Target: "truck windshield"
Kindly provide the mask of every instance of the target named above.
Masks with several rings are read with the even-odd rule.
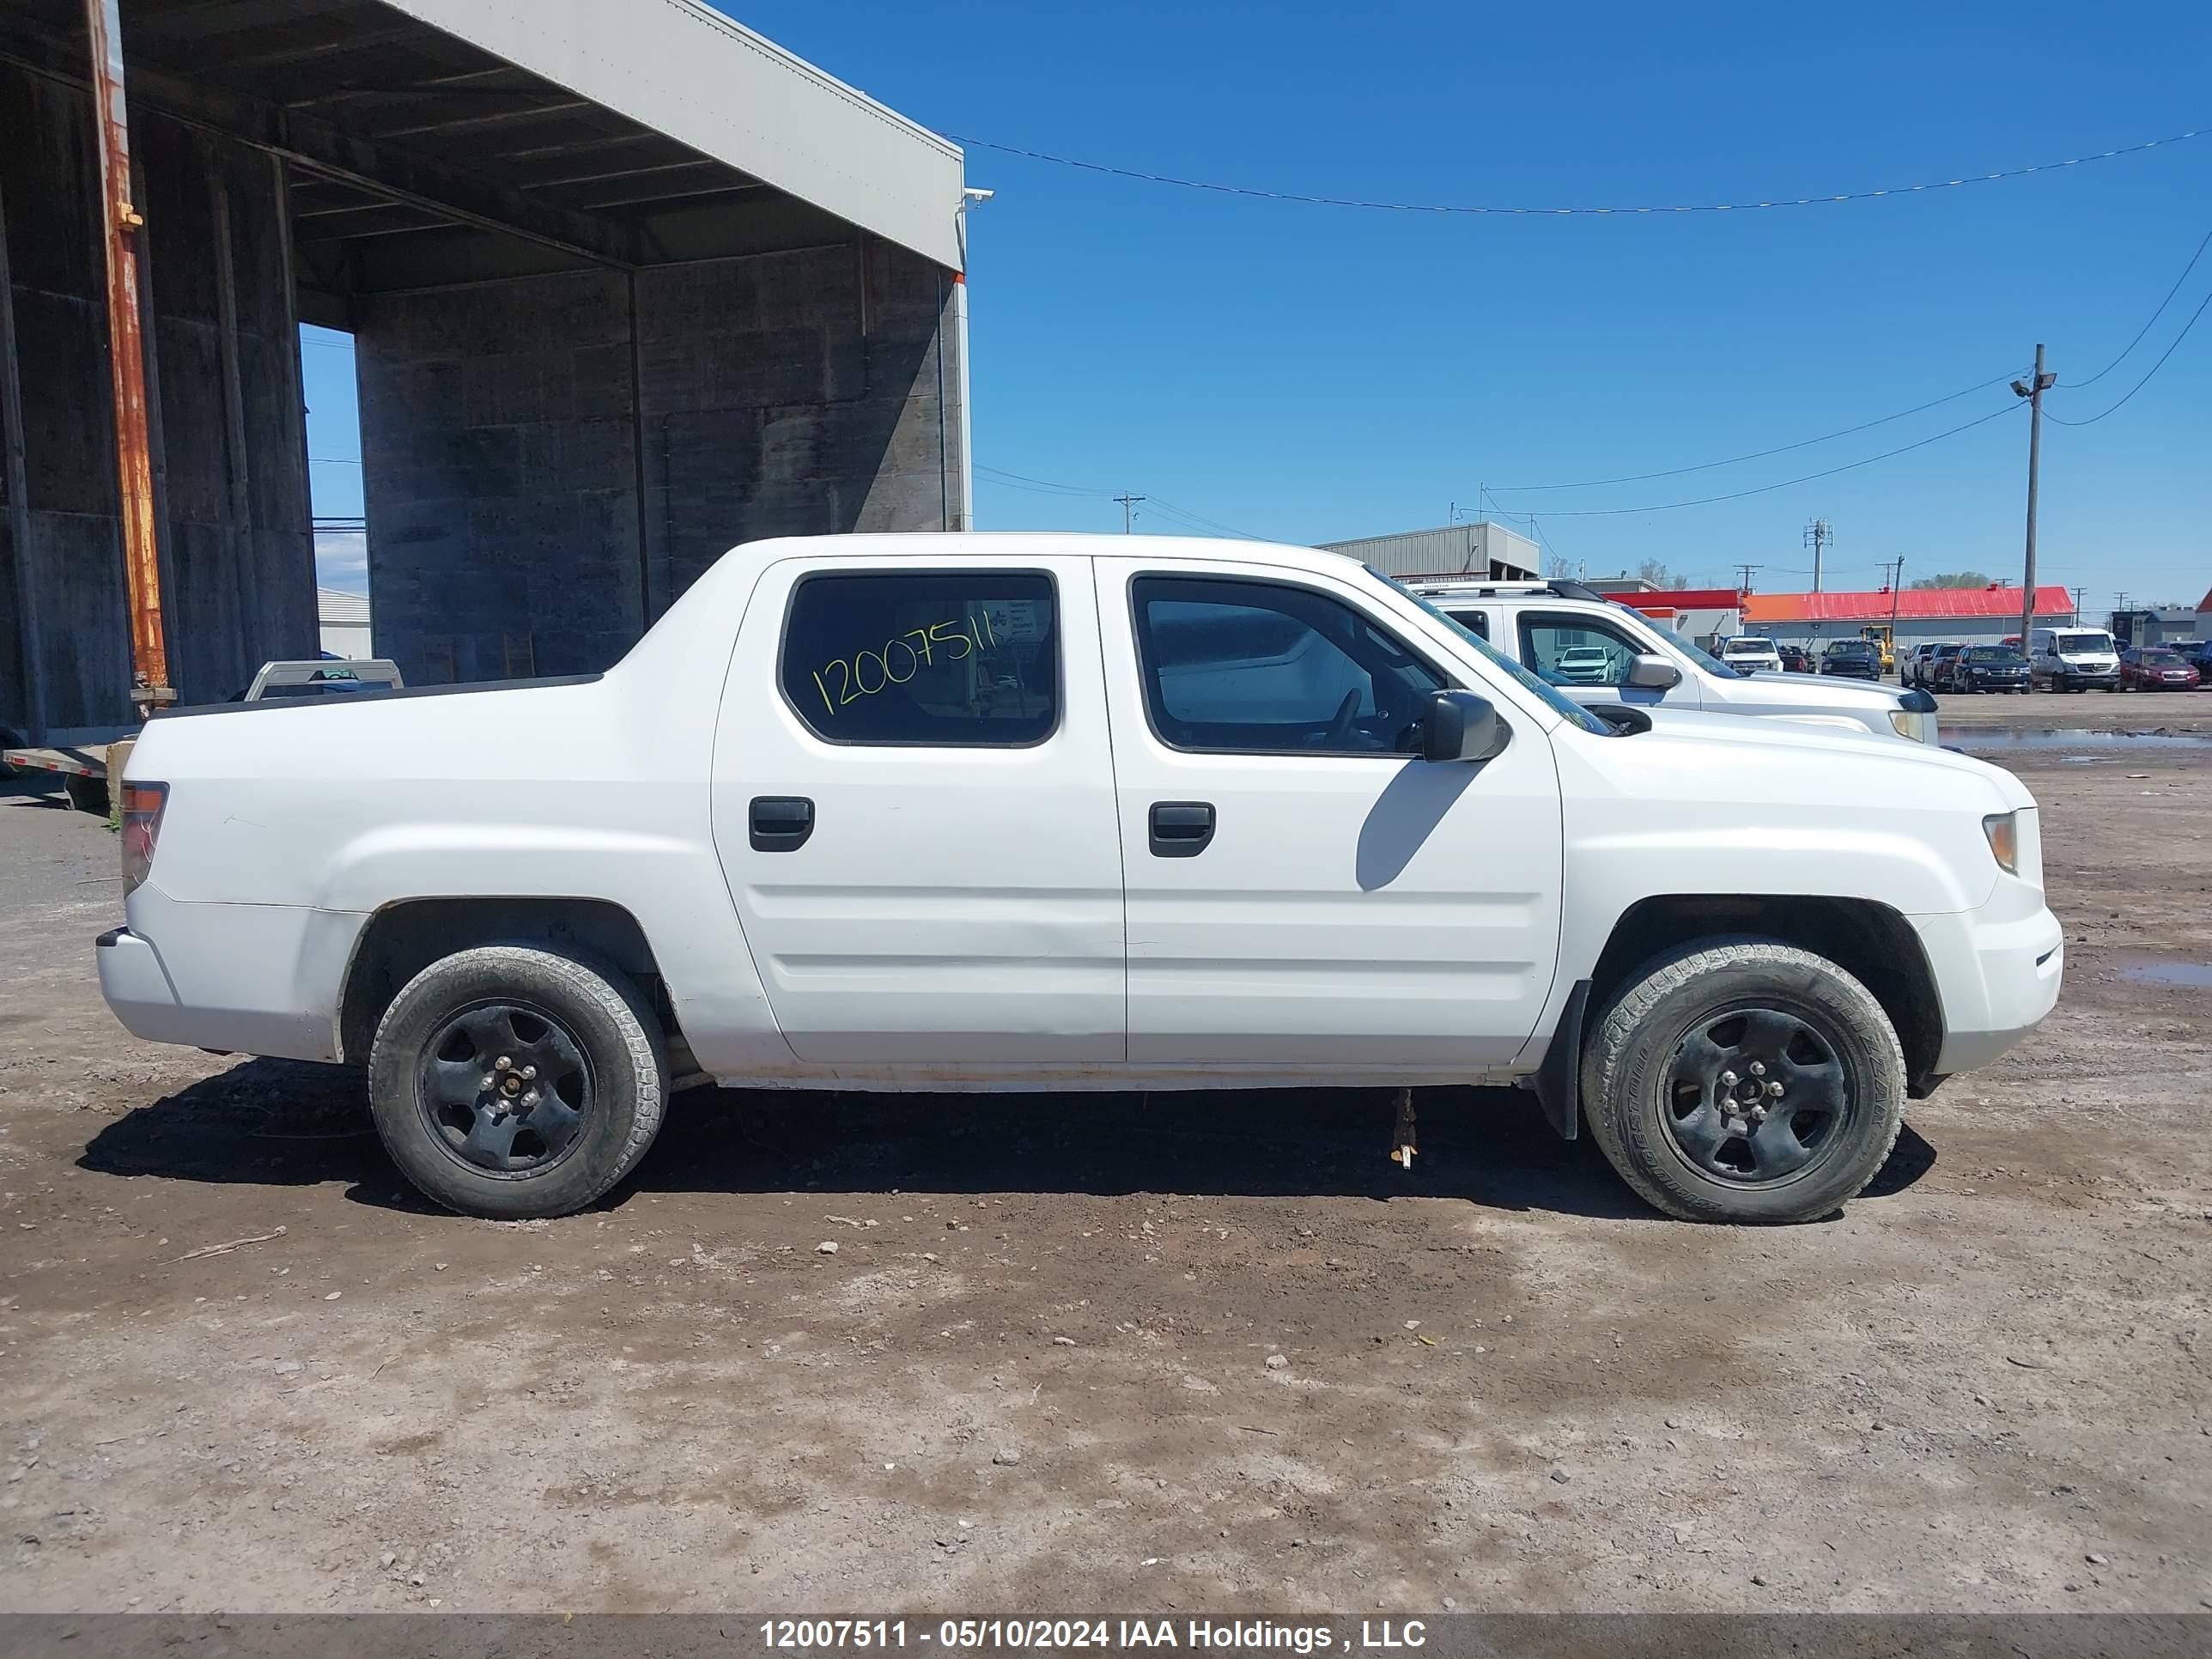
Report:
[[[1489,642],[1390,576],[1366,566],[1370,574],[1408,599],[1429,615],[1445,624],[1486,658],[1580,730],[1599,736],[1614,736],[1614,728],[1596,718],[1541,679],[1494,648]]]
[[[2114,654],[2116,648],[2112,635],[2100,630],[2060,631],[2053,635],[2053,649],[2061,656],[2077,655]]]
[[[1657,636],[1662,645],[1677,654],[1686,657],[1707,672],[1723,674],[1734,678],[1737,672],[1734,666],[1722,662],[1684,636],[1656,628],[1651,630]],[[1621,608],[1642,617],[1631,608],[1623,605]]]

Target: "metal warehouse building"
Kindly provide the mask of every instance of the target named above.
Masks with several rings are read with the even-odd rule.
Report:
[[[1537,544],[1496,523],[1480,520],[1434,529],[1319,544],[1324,549],[1356,556],[1376,569],[1394,577],[1443,577],[1466,575],[1490,580],[1534,580],[1539,575],[1540,550]]]
[[[1921,642],[1996,643],[2020,632],[2023,603],[2022,589],[2001,586],[1973,589],[1916,589],[1747,595],[1742,604],[1746,632],[1814,647],[1839,637],[1856,637],[1866,623],[1893,623],[1893,640],[1899,651]],[[2034,614],[2039,625],[2069,624],[2075,619],[2071,595],[2064,586],[2038,586]]]
[[[952,146],[693,0],[8,0],[0,18],[0,725],[58,740],[131,719],[134,643],[186,702],[227,696],[264,659],[313,653],[318,628],[296,325],[309,320],[356,335],[374,644],[417,683],[583,671],[605,666],[729,544],[779,532],[965,528],[968,513],[961,154]],[[109,343],[143,319],[144,405],[111,369]],[[102,191],[102,133],[128,141],[128,172]]]

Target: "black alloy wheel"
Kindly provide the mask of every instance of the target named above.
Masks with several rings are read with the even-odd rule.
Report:
[[[418,1073],[418,1105],[428,1128],[448,1155],[477,1170],[507,1176],[538,1174],[556,1165],[575,1148],[595,1094],[592,1068],[577,1036],[549,1011],[526,1004],[494,1001],[465,1007],[446,1020],[425,1047]]]
[[[1747,1006],[1700,1018],[1675,1046],[1668,1078],[1668,1108],[1662,1122],[1677,1154],[1709,1176],[1741,1185],[1767,1185],[1797,1176],[1844,1139],[1852,1110],[1852,1082],[1838,1049],[1806,1017],[1778,1008]]]

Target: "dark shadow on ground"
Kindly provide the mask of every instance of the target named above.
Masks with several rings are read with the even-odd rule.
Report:
[[[1889,1158],[1860,1195],[1863,1198],[1887,1198],[1910,1188],[1926,1175],[1937,1161],[1937,1150],[1908,1123],[1902,1127]]]
[[[1045,1193],[1456,1198],[1492,1208],[1634,1219],[1656,1218],[1620,1183],[1588,1138],[1563,1143],[1542,1123],[1531,1097],[1516,1090],[1443,1088],[1419,1091],[1419,1153],[1410,1175],[1387,1159],[1392,1121],[1387,1093],[1378,1090],[1304,1090],[1053,1095],[877,1094],[693,1090],[672,1101],[665,1128],[638,1172],[608,1200],[617,1206],[629,1192],[833,1192]],[[370,1125],[361,1074],[343,1068],[257,1059],[138,1109],[100,1130],[79,1162],[94,1173],[223,1183],[301,1185],[345,1181],[356,1201],[416,1210],[428,1208],[396,1171]],[[1910,1187],[1935,1162],[1934,1148],[1908,1127],[1868,1195],[1883,1197]]]

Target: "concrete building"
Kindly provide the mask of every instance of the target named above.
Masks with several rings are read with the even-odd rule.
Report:
[[[410,684],[594,670],[611,662],[708,562],[733,543],[781,533],[968,526],[962,158],[957,149],[696,0],[118,0],[133,165],[125,240],[137,251],[155,524],[169,677],[185,702],[227,696],[264,659],[313,653],[318,629],[296,337],[303,319],[356,335],[375,651],[398,659]],[[103,252],[107,237],[84,0],[10,0],[0,17],[0,726],[58,741],[130,721],[131,670]]]
[[[1471,576],[1491,580],[1534,580],[1540,574],[1540,550],[1536,542],[1486,520],[1432,529],[1319,544],[1324,549],[1352,555],[1384,574],[1398,578]]]

